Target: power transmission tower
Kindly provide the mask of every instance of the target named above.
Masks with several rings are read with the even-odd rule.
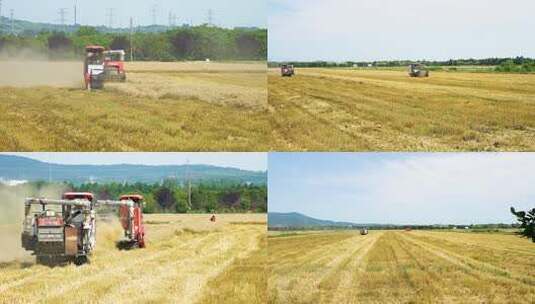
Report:
[[[168,26],[171,27],[173,26],[173,16],[172,11],[169,11],[168,22],[169,23]]]
[[[64,32],[66,30],[65,25],[65,18],[67,10],[66,8],[60,8],[58,12],[59,16],[60,14],[60,18],[59,21],[62,26]]]
[[[151,8],[152,22],[153,25],[156,25],[157,19],[157,5],[153,5]]]
[[[113,8],[107,8],[106,11],[106,15],[108,26],[111,29],[113,27],[114,17],[114,13],[115,9]]]
[[[133,59],[133,19],[134,18],[130,17],[130,40],[129,38],[130,44],[130,60],[132,63]]]
[[[213,24],[213,15],[214,13],[212,9],[208,9],[207,16],[207,24],[208,26],[212,26]]]
[[[2,0],[0,0],[0,34],[2,31],[3,20],[2,17]]]
[[[12,9],[10,9],[10,13],[11,29],[11,34],[14,35],[14,10]]]

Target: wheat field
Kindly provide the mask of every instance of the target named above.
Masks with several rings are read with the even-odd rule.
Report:
[[[310,232],[298,234],[273,234],[268,237],[269,259],[268,303],[275,303],[529,303],[535,299],[535,244],[529,240],[513,234],[415,231],[372,231],[366,236],[361,236],[358,231],[326,232]]]
[[[0,62],[0,67],[6,72],[4,77],[0,77],[0,151],[264,151],[268,149],[270,129],[267,108],[267,87],[266,64],[261,62],[234,63],[176,62],[142,62],[126,63],[127,79],[126,83],[106,83],[104,90],[87,91],[82,89],[82,64],[78,62]]]
[[[261,214],[232,214],[218,215],[215,223],[209,221],[210,215],[201,214],[197,215],[145,215],[147,248],[122,251],[115,247],[115,242],[120,239],[122,232],[118,222],[97,222],[97,248],[92,254],[90,264],[79,266],[72,265],[51,267],[34,264],[34,257],[26,256],[14,261],[0,263],[0,303],[218,303],[230,294],[234,295],[233,303],[265,303],[267,294],[266,251],[266,216]],[[243,288],[234,288],[241,281]]]
[[[337,151],[341,150],[374,151],[529,151],[535,150],[535,74],[511,74],[456,72],[431,72],[430,78],[410,78],[405,71],[336,69],[311,69],[296,69],[296,76],[289,78],[281,78],[278,69],[270,69],[268,81],[272,132],[272,150],[306,150]]]

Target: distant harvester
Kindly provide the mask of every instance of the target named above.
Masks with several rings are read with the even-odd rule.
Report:
[[[366,227],[360,229],[360,234],[363,235],[367,235],[368,233],[368,228],[364,228]]]

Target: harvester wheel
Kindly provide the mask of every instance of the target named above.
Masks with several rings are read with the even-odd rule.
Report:
[[[83,255],[79,256],[76,256],[74,260],[75,265],[79,266],[84,264],[89,263],[89,260],[87,256]]]
[[[144,236],[141,236],[141,237],[138,243],[140,249],[141,248],[145,248],[145,245]]]

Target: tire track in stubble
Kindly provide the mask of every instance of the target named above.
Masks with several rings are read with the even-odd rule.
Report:
[[[535,287],[535,279],[528,277],[514,274],[507,270],[487,263],[478,261],[468,257],[460,255],[421,240],[414,236],[409,236],[405,234],[400,234],[405,240],[429,252],[466,271],[467,273],[478,274],[483,278],[488,278],[492,280],[499,281],[504,280],[517,282],[531,287]]]
[[[347,292],[353,292],[354,289],[350,287],[353,285],[355,278],[357,278],[364,273],[366,265],[363,261],[365,257],[375,244],[383,236],[382,232],[380,235],[375,236],[369,241],[365,244],[354,251],[351,257],[351,261],[344,268],[337,270],[343,272],[340,274],[336,274],[341,277],[340,280],[340,284],[338,284],[337,288],[332,291],[334,295],[328,295],[333,298],[329,303],[343,303],[345,296]]]

